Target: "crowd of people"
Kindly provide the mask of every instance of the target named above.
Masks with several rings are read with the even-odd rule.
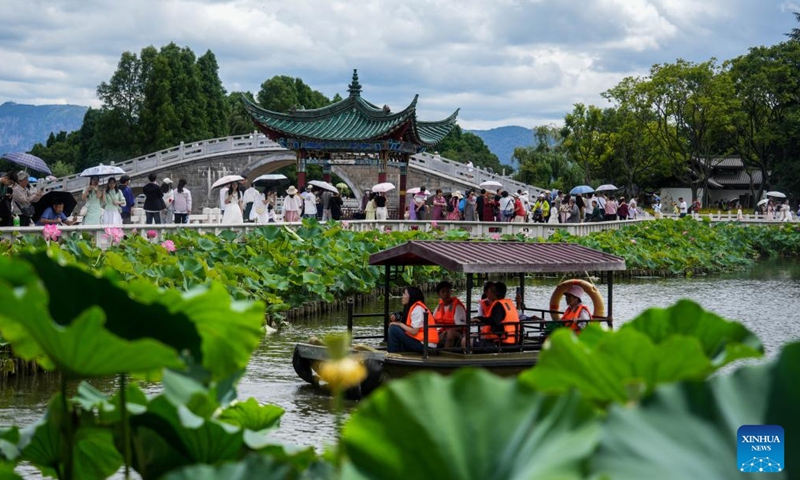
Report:
[[[425,337],[425,315],[429,324],[427,336],[428,348],[464,349],[468,341],[467,324],[476,325],[479,334],[470,336],[472,347],[484,350],[516,345],[522,342],[523,334],[522,321],[542,321],[540,317],[526,315],[521,295],[518,290],[515,301],[507,298],[508,288],[504,282],[486,282],[481,299],[478,303],[476,316],[469,318],[464,303],[453,294],[451,282],[441,281],[435,288],[439,298],[438,304],[432,312],[426,304],[424,295],[420,288],[411,286],[404,289],[402,299],[403,310],[391,314],[388,334],[387,351],[391,353],[408,351],[423,353]],[[587,326],[592,317],[588,307],[582,303],[584,291],[578,286],[571,286],[564,295],[566,306],[560,320],[563,326],[579,333]]]
[[[631,198],[628,203],[623,195],[618,198],[601,193],[594,194],[590,197],[566,194],[560,191],[545,191],[532,200],[527,191],[519,190],[515,192],[500,189],[492,191],[486,189],[470,190],[463,194],[459,189],[448,197],[438,188],[432,196],[423,185],[411,198],[404,217],[409,220],[454,220],[492,222],[574,223],[636,219],[642,216],[643,212],[638,206],[636,199]],[[367,219],[372,219],[369,205],[366,205]],[[365,195],[372,199],[371,195],[368,191]]]

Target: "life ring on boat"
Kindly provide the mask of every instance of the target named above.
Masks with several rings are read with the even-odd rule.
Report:
[[[605,317],[605,307],[603,299],[599,291],[592,283],[579,279],[570,279],[559,284],[553,292],[550,298],[550,315],[552,320],[559,320],[562,316],[558,312],[561,301],[566,291],[573,286],[578,286],[591,298],[594,309],[592,315],[594,318],[599,317]]]

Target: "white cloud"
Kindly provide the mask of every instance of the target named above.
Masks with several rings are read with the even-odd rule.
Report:
[[[778,42],[794,25],[795,0],[705,0],[493,0],[436,0],[363,0],[359,2],[312,0],[285,1],[269,0],[138,0],[134,2],[111,2],[103,0],[4,0],[0,26],[0,100],[24,103],[69,103],[98,106],[95,87],[112,76],[122,51],[138,52],[149,44],[160,48],[170,42],[189,47],[199,56],[209,49],[215,53],[226,90],[257,92],[262,81],[279,74],[298,77],[327,95],[344,94],[353,68],[358,68],[367,99],[401,109],[419,92],[419,116],[429,119],[441,118],[461,106],[461,124],[472,129],[504,124],[559,121],[575,102],[606,104],[598,95],[628,75],[645,74],[653,63],[671,62],[680,57],[700,61],[715,56],[723,60],[745,52],[747,47]]]

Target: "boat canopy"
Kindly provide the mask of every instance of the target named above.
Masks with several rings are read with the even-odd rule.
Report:
[[[401,266],[426,265],[436,265],[451,271],[470,273],[538,273],[594,271],[617,271],[627,269],[624,258],[602,252],[581,245],[558,243],[491,242],[427,240],[408,242],[371,255],[369,259],[369,265]]]

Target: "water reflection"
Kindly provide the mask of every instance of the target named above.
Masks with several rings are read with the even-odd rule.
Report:
[[[761,262],[750,270],[722,276],[666,279],[640,278],[616,283],[614,291],[614,313],[618,325],[649,307],[667,307],[682,298],[689,298],[699,303],[705,308],[726,318],[739,320],[758,335],[765,344],[768,356],[774,356],[783,344],[800,338],[800,321],[790,318],[790,312],[800,311],[800,264],[783,261]],[[345,311],[312,321],[295,322],[278,334],[265,339],[254,354],[239,388],[240,398],[254,397],[261,402],[279,405],[286,410],[279,432],[273,434],[275,442],[320,448],[335,441],[334,416],[331,410],[330,398],[307,385],[295,375],[291,365],[291,356],[295,342],[307,340],[312,335],[321,337],[329,333],[346,331]],[[39,418],[51,395],[58,390],[58,378],[51,375],[41,375],[31,378],[9,379],[0,390],[0,424],[26,425]],[[528,281],[525,294],[529,307],[547,308],[553,288],[561,279],[554,278]],[[365,325],[357,327],[355,334],[371,334],[380,323],[380,319],[368,319]],[[114,390],[113,379],[93,383],[106,393]],[[363,310],[376,312],[382,308],[382,302],[377,302]],[[391,310],[399,309],[399,299],[391,299]],[[429,296],[427,303],[432,306],[437,302],[435,296]],[[154,393],[158,387],[148,384],[147,390]],[[346,407],[351,410],[357,404],[351,403]],[[605,286],[601,290],[605,297]]]

